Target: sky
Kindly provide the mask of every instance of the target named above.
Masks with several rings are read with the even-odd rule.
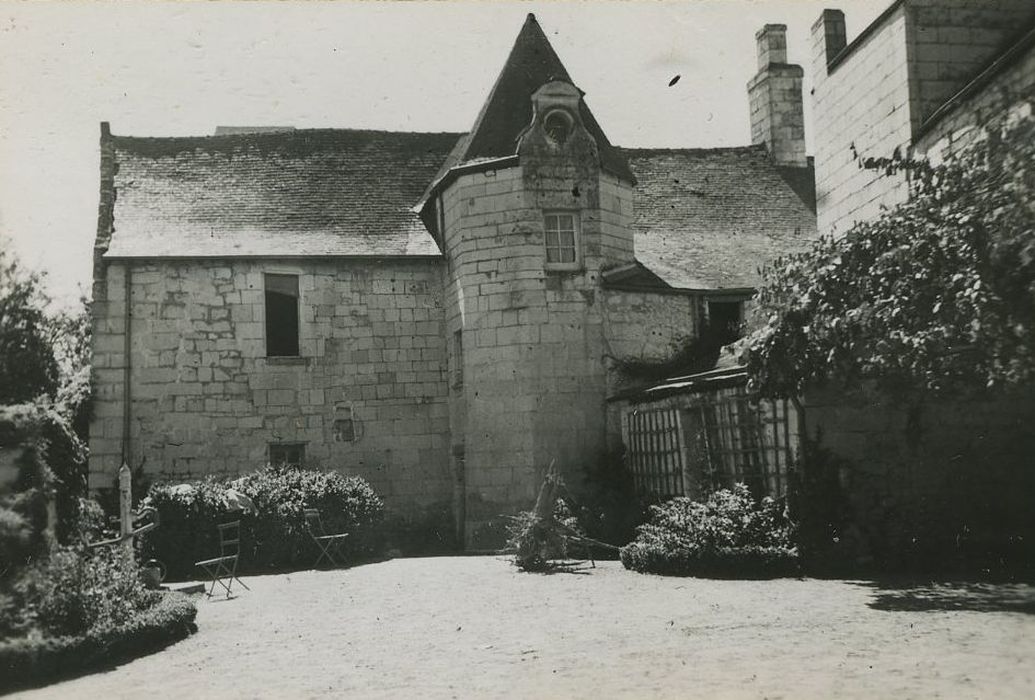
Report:
[[[394,2],[0,2],[0,245],[11,245],[24,264],[47,273],[48,288],[58,304],[68,304],[89,288],[99,189],[99,122],[108,120],[115,135],[172,136],[211,134],[217,125],[283,125],[301,128],[350,128],[398,131],[468,131],[530,11],[535,15],[611,142],[626,147],[705,147],[743,145],[750,142],[746,85],[757,71],[754,33],[768,22],[788,25],[789,61],[805,66],[806,132],[810,134],[811,26],[826,6],[845,10],[849,40],[878,15],[891,0],[663,0],[515,2],[432,1]]]

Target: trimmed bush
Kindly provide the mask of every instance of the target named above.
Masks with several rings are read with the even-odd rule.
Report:
[[[0,641],[0,692],[6,692],[27,684],[53,681],[67,675],[143,655],[186,637],[195,632],[196,607],[189,597],[176,593],[163,593],[153,606],[132,616],[119,625],[104,624],[93,627],[82,634],[53,637],[34,635]]]
[[[636,539],[621,549],[620,558],[625,567],[636,571],[670,575],[759,578],[790,575],[797,571],[798,557],[792,542],[792,527],[779,504],[769,497],[756,502],[744,484],[737,484],[732,489],[715,491],[703,503],[680,497],[650,508],[651,521],[639,527]]]
[[[261,572],[308,565],[318,556],[315,547],[305,528],[304,508],[319,508],[324,527],[330,532],[349,532],[344,551],[352,559],[369,558],[383,549],[383,501],[362,477],[280,466],[267,468],[231,481],[208,480],[178,485],[156,484],[150,490],[144,503],[157,508],[162,525],[144,536],[142,557],[159,559],[167,566],[169,578],[182,579],[196,576],[195,561],[218,554],[217,524],[236,519],[241,521],[242,546],[239,567],[241,571]],[[249,497],[255,505],[255,512],[246,514],[230,511],[226,494],[230,488]]]
[[[146,651],[192,633],[196,609],[187,597],[159,593],[145,588],[132,555],[121,548],[103,548],[91,551],[81,547],[60,547],[52,550],[49,556],[24,568],[14,580],[0,590],[0,650],[0,691],[25,683],[42,681]]]

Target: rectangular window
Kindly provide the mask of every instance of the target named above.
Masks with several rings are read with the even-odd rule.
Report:
[[[463,389],[463,347],[462,330],[456,330],[453,335],[453,349],[452,360],[453,388],[459,391]]]
[[[297,275],[279,274],[265,274],[265,314],[266,336],[266,353],[268,357],[295,357],[299,355],[299,288]]]
[[[269,446],[269,461],[271,465],[278,466],[303,466],[305,459],[305,443],[271,443]]]
[[[577,269],[579,263],[578,246],[578,219],[575,213],[546,213],[544,219],[545,229],[546,269]]]

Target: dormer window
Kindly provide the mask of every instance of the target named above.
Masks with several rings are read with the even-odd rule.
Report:
[[[572,120],[570,115],[563,109],[554,109],[547,114],[543,120],[544,130],[549,139],[558,145],[563,145],[567,140],[572,128]]]
[[[545,264],[546,270],[577,270],[580,263],[579,249],[578,216],[573,212],[547,212],[544,217],[546,257]]]

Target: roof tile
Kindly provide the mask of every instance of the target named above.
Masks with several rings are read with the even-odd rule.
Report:
[[[402,133],[346,130],[300,130],[290,132],[161,139],[114,137],[118,171],[115,180],[114,230],[107,257],[282,256],[387,256],[440,255],[439,248],[411,208],[461,134]]]

